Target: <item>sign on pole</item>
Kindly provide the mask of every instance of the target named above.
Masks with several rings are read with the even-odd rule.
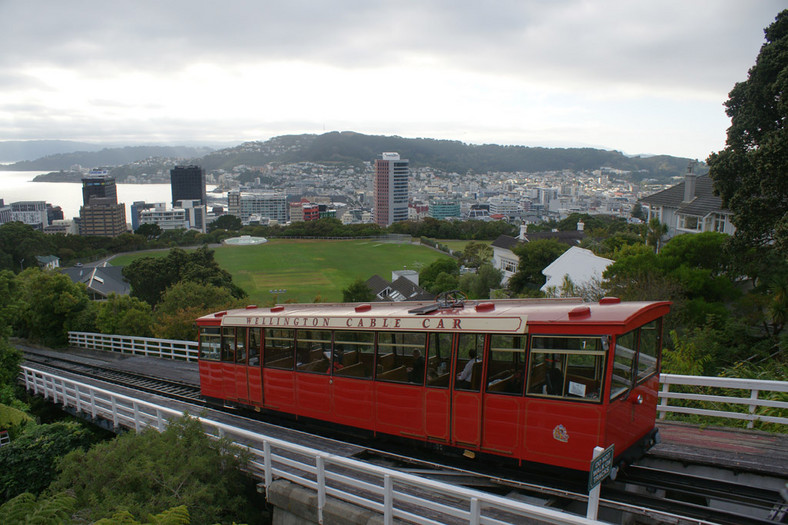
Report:
[[[591,462],[588,483],[588,491],[590,492],[606,478],[610,473],[612,468],[614,453],[614,445],[612,445],[606,449],[603,449],[599,455],[595,454]],[[596,453],[596,449],[601,449],[601,447],[595,447],[595,451]]]
[[[588,484],[589,497],[587,511],[587,518],[596,520],[597,518],[601,487],[600,486],[601,482],[610,474],[612,467],[614,455],[614,444],[606,449],[599,447],[595,447],[590,465]]]

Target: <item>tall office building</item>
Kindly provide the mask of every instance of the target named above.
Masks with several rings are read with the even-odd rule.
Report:
[[[205,170],[199,166],[191,165],[186,166],[175,166],[170,172],[171,177],[172,207],[176,206],[177,201],[182,200],[186,200],[191,201],[199,199],[202,205],[207,205],[206,185]]]
[[[83,186],[82,191],[84,205],[89,205],[92,197],[107,198],[114,199],[117,203],[117,192],[115,179],[109,175],[108,169],[104,168],[98,168],[90,171],[89,175],[82,179]]]
[[[117,202],[117,191],[114,177],[108,176],[108,171],[104,169],[90,171],[90,175],[82,179],[83,185],[83,205],[80,209],[79,215],[79,234],[89,236],[100,236],[115,237],[127,231],[125,205]]]
[[[395,222],[408,220],[408,189],[409,161],[405,159],[400,159],[400,155],[395,152],[384,152],[379,159],[375,159],[374,172],[374,211],[375,223],[382,227],[386,227]]]

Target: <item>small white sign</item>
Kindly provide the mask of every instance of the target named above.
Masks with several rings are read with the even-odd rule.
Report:
[[[569,384],[568,394],[575,395],[581,397],[585,397],[586,393],[586,385],[572,381],[570,381]]]

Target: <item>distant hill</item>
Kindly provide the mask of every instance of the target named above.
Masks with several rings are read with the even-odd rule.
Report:
[[[106,145],[96,144],[81,142],[62,140],[31,140],[27,141],[0,141],[0,162],[11,162],[28,161],[38,159],[44,156],[77,151],[98,151],[108,146]]]
[[[137,162],[153,157],[177,159],[185,159],[198,158],[212,151],[214,148],[202,147],[174,146],[129,146],[117,148],[104,148],[97,151],[87,150],[53,154],[33,160],[18,162],[4,166],[0,166],[0,170],[23,171],[55,171],[66,170],[75,165],[91,168],[103,166],[120,166]]]
[[[168,171],[175,163],[190,163],[199,164],[208,171],[219,169],[229,170],[239,165],[256,166],[302,162],[356,165],[371,161],[384,151],[397,151],[415,167],[430,167],[450,172],[465,173],[558,171],[562,170],[587,171],[608,167],[632,172],[632,180],[654,179],[666,181],[675,176],[683,175],[690,159],[664,155],[628,156],[620,152],[589,148],[556,148],[467,144],[459,141],[368,135],[351,132],[331,132],[319,135],[310,134],[278,136],[266,141],[247,142],[236,146],[217,150],[194,147],[139,146],[55,154],[31,161],[26,161],[0,167],[6,170],[66,171],[76,163],[84,167],[114,166],[113,175],[120,178],[142,172],[154,173],[158,170]],[[702,174],[705,170],[705,164],[696,170]],[[130,166],[145,160],[144,165]]]
[[[302,162],[359,164],[365,161],[371,161],[383,151],[397,151],[415,167],[427,166],[457,173],[485,173],[489,171],[522,172],[556,171],[566,169],[579,171],[594,170],[603,167],[632,171],[634,180],[653,178],[663,180],[682,175],[691,159],[661,155],[642,157],[629,157],[620,152],[588,148],[553,148],[467,144],[457,141],[365,135],[352,132],[333,132],[320,135],[289,135],[276,137],[264,142],[247,142],[235,147],[218,150],[195,160],[207,170],[232,168],[238,165],[258,166],[270,163],[287,163]]]

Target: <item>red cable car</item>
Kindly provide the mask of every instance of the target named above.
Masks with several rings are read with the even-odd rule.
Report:
[[[663,319],[670,309],[670,302],[623,302],[610,297],[593,304],[561,299],[465,301],[455,294],[433,303],[293,304],[221,312],[199,318],[201,393],[211,402],[270,410],[481,453],[587,471],[594,447],[615,445],[617,461],[641,454],[656,440],[655,425]]]

